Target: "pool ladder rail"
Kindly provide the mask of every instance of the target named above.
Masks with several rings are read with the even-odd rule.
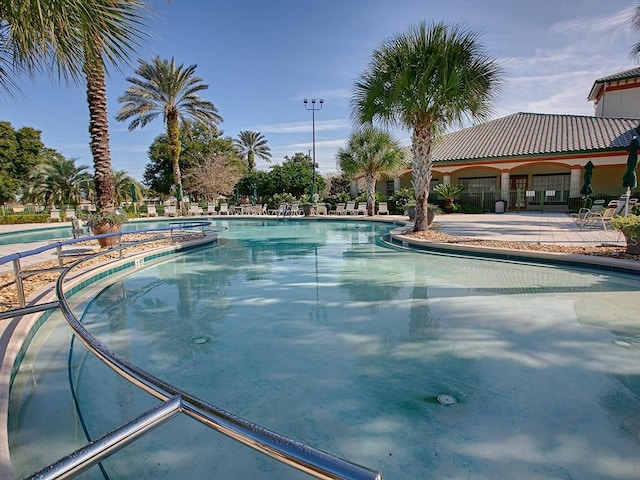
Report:
[[[30,480],[53,480],[73,478],[179,414],[184,414],[225,435],[268,456],[317,478],[328,480],[382,480],[382,473],[335,456],[275,433],[205,402],[167,383],[130,363],[110,350],[88,332],[71,310],[65,297],[64,282],[70,271],[88,261],[124,247],[120,246],[83,257],[66,267],[56,267],[62,271],[56,283],[57,301],[26,306],[23,297],[19,308],[0,314],[0,320],[43,311],[59,308],[71,328],[88,350],[116,373],[162,402],[136,418],[26,478]],[[38,254],[45,250],[57,248],[60,256],[61,246],[89,240],[93,237],[79,239],[62,242],[0,258],[0,264],[13,262],[16,275],[16,283],[20,283],[23,273],[18,259]],[[168,229],[150,229],[136,233],[159,231]]]

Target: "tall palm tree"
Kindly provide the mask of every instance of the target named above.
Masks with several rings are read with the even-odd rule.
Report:
[[[139,78],[131,77],[126,78],[130,85],[123,96],[117,99],[123,105],[115,118],[119,121],[132,120],[128,127],[130,131],[138,127],[143,128],[147,123],[161,115],[166,126],[172,160],[174,181],[181,211],[184,207],[182,196],[182,180],[179,162],[181,147],[179,136],[180,123],[190,121],[207,125],[212,123],[216,124],[222,121],[217,109],[211,102],[201,99],[198,93],[209,88],[195,74],[196,64],[186,68],[182,65],[176,65],[173,58],[169,61],[156,57],[149,63],[140,58],[136,74]]]
[[[247,161],[247,164],[249,173],[253,172],[255,168],[255,155],[267,162],[271,162],[271,152],[266,140],[260,132],[250,131],[242,131],[238,133],[238,138],[234,139],[234,144],[239,155]]]
[[[453,124],[461,124],[465,118],[479,120],[486,119],[490,111],[490,105],[501,85],[501,69],[495,60],[488,57],[478,42],[478,35],[468,31],[459,26],[448,26],[440,23],[427,26],[424,22],[384,42],[373,54],[371,60],[355,85],[352,101],[354,122],[364,125],[379,122],[385,125],[399,125],[411,131],[413,182],[416,199],[416,215],[414,231],[427,230],[427,204],[432,167],[431,147],[435,136]]]
[[[631,20],[633,29],[640,32],[640,4],[637,4],[634,8],[633,15]],[[631,52],[631,57],[637,61],[640,61],[640,42],[636,42],[632,47]]]
[[[370,126],[353,133],[349,139],[346,148],[340,148],[336,155],[338,166],[345,174],[352,175],[364,174],[367,193],[367,211],[369,216],[374,215],[375,205],[375,188],[377,180],[383,175],[396,175],[405,164],[405,153],[398,141],[385,131]]]
[[[17,67],[29,71],[37,70],[50,64],[57,68],[59,75],[78,81],[82,76],[85,80],[90,118],[89,122],[90,144],[94,162],[94,173],[98,211],[109,212],[114,210],[114,191],[109,144],[105,75],[107,64],[117,67],[128,60],[130,54],[143,36],[142,30],[145,5],[142,0],[62,0],[58,1],[32,0],[28,2],[10,2],[5,0],[0,3],[0,20],[6,22],[0,36],[0,52],[11,58]],[[0,75],[0,86],[7,86],[6,76]]]

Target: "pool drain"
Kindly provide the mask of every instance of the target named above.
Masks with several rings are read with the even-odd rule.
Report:
[[[453,405],[457,403],[456,399],[451,395],[445,394],[441,394],[437,396],[437,400],[440,404],[450,406],[448,405]]]
[[[208,342],[208,338],[206,337],[200,337],[193,340],[194,345],[195,344],[204,344]]]

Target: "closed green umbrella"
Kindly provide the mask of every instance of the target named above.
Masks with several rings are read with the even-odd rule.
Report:
[[[594,166],[594,165],[591,161],[587,161],[589,162],[584,166],[585,173],[584,174],[584,183],[580,191],[582,196],[587,197],[593,193],[593,190],[591,184]]]
[[[638,158],[638,150],[640,146],[637,137],[634,136],[628,147],[629,154],[628,156],[626,169],[623,178],[623,187],[627,187],[627,199],[625,207],[625,215],[628,214],[628,205],[631,194],[631,190],[637,188],[637,173],[636,173]]]

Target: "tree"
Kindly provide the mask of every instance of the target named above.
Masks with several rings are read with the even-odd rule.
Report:
[[[137,199],[140,200],[142,196],[141,186],[125,171],[115,170],[113,172],[115,195],[115,203],[118,205],[128,201],[133,201],[132,186],[136,194]]]
[[[9,122],[0,121],[0,202],[14,201],[27,180],[29,174],[37,164],[43,160],[42,154],[44,146],[40,138],[41,131],[28,127],[23,127],[16,131]]]
[[[181,145],[180,163],[183,170],[192,169],[209,157],[216,155],[229,156],[234,158],[239,164],[243,161],[238,157],[231,137],[223,137],[223,133],[214,125],[206,126],[187,122],[182,124],[179,137]],[[174,183],[172,162],[168,136],[163,134],[156,137],[148,152],[149,161],[146,166],[143,176],[143,183],[151,189],[161,194],[170,194],[171,187]],[[185,185],[185,189],[191,193],[191,184]]]
[[[267,162],[271,162],[271,152],[266,140],[260,132],[250,131],[241,131],[238,136],[234,141],[238,154],[247,161],[248,171],[253,172],[255,168],[255,155]]]
[[[182,211],[184,210],[181,173],[179,161],[180,159],[181,145],[179,137],[180,123],[189,120],[206,125],[220,123],[222,119],[213,103],[201,99],[197,93],[208,89],[208,85],[202,83],[202,79],[195,75],[196,64],[186,68],[182,65],[176,65],[173,58],[169,61],[156,57],[149,63],[140,59],[136,74],[138,78],[128,76],[127,81],[131,84],[123,96],[117,99],[123,105],[115,118],[119,121],[132,120],[128,127],[130,131],[139,127],[142,128],[153,119],[162,116],[167,129],[176,193]]]
[[[374,215],[375,207],[375,188],[377,180],[383,175],[397,175],[405,163],[405,152],[398,142],[387,132],[371,127],[367,127],[361,130],[354,132],[348,140],[346,148],[340,148],[336,155],[338,166],[344,172],[352,176],[363,174],[365,178],[367,195],[367,211],[369,216]]]
[[[635,6],[632,21],[633,30],[640,31],[640,4]],[[640,58],[640,42],[636,42],[632,47],[631,52],[631,57],[638,61]]]
[[[0,19],[6,33],[0,40],[0,52],[8,52],[16,69],[9,72],[0,65],[0,85],[11,89],[11,73],[36,70],[42,67],[54,67],[60,76],[77,80],[84,78],[86,87],[89,116],[90,147],[93,155],[95,188],[97,193],[97,208],[100,213],[109,213],[114,211],[114,189],[110,156],[105,77],[107,64],[117,66],[125,62],[143,35],[141,29],[143,4],[141,0],[67,0],[53,1],[34,0],[27,2],[11,2],[5,1],[0,4]]]
[[[431,149],[434,137],[453,124],[461,124],[465,118],[484,120],[490,112],[490,105],[501,85],[501,69],[495,60],[488,57],[478,42],[478,35],[468,31],[459,26],[448,26],[440,23],[427,26],[424,22],[384,42],[373,54],[371,60],[356,83],[352,100],[353,117],[357,124],[366,125],[378,122],[384,125],[398,125],[411,131],[413,183],[416,199],[416,215],[414,231],[427,230],[427,203],[432,172],[432,160]]]
[[[291,157],[286,156],[282,165],[274,165],[268,174],[273,186],[273,194],[278,193],[290,193],[297,197],[301,197],[306,194],[308,195],[313,181],[313,166],[311,156],[298,152]],[[318,191],[323,191],[326,185],[323,177],[316,176],[316,184],[318,187]],[[269,195],[266,192],[262,195]]]
[[[86,171],[88,166],[75,166],[76,159],[67,160],[57,152],[50,150],[46,153],[50,158],[36,167],[31,173],[25,189],[24,198],[30,201],[47,205],[68,205],[77,206],[83,198],[86,198],[91,188],[92,176]]]
[[[185,185],[194,196],[202,198],[208,201],[215,201],[219,195],[228,195],[232,194],[235,184],[242,177],[243,168],[238,159],[234,154],[228,153],[212,153],[208,154],[200,154],[202,159],[197,163],[184,171]]]

